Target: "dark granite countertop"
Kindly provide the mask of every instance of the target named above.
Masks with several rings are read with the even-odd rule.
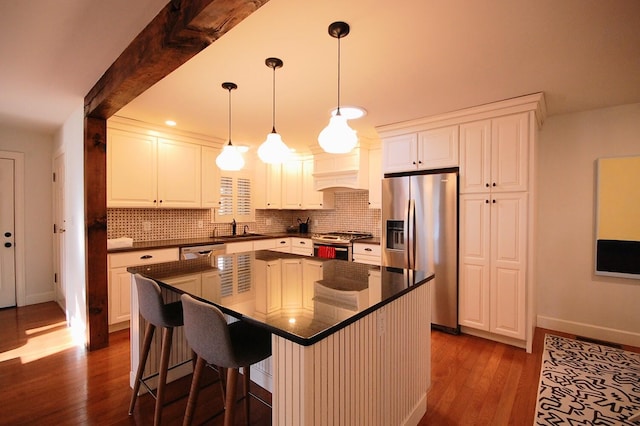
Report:
[[[375,266],[333,259],[324,259],[266,250],[223,255],[208,258],[176,261],[128,268],[130,273],[139,273],[157,281],[163,287],[182,294],[186,291],[171,285],[172,280],[192,276],[201,284],[200,289],[190,292],[193,296],[218,306],[222,311],[234,317],[251,322],[295,343],[306,346],[312,345],[361,318],[433,279],[434,275],[427,272]],[[287,272],[279,282],[271,272],[267,284],[267,263],[279,262],[284,272],[286,262],[294,262],[287,266]]]
[[[380,245],[381,243],[381,239],[378,237],[372,237],[370,238],[358,239],[354,241],[354,245],[356,243],[368,244],[373,245]]]
[[[311,233],[302,234],[300,233],[289,233],[281,232],[277,233],[255,234],[251,233],[246,235],[240,234],[235,237],[227,236],[194,238],[176,239],[162,240],[134,242],[133,246],[129,247],[109,249],[107,253],[116,253],[151,249],[178,248],[192,246],[230,243],[235,242],[259,240],[266,239],[292,237],[311,238]]]

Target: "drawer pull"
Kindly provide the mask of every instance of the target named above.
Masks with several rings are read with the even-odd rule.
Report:
[[[370,252],[373,250],[370,248],[366,248],[363,250]]]
[[[300,241],[299,243],[300,245],[304,245],[307,243],[303,241]]]
[[[154,257],[151,255],[144,255],[139,258],[141,259],[150,259]]]

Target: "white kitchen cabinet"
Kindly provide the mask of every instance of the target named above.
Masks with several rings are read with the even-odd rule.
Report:
[[[201,208],[201,145],[159,138],[145,134],[109,129],[107,149],[107,207],[130,207]]]
[[[307,238],[291,237],[291,253],[300,255],[309,256],[313,256],[313,241]]]
[[[254,240],[253,243],[253,249],[254,251],[263,250],[267,250],[274,249],[279,239],[264,239],[262,240]]]
[[[128,132],[110,128],[108,132],[107,155],[107,207],[145,207],[152,208],[157,206],[157,138],[147,135]]]
[[[191,274],[183,277],[174,278],[170,279],[166,279],[166,283],[186,292],[195,295],[202,295],[202,274]]]
[[[529,134],[528,113],[522,113],[491,119],[462,124],[460,128],[460,193],[510,192],[515,191],[524,191],[528,190]]]
[[[220,170],[216,164],[215,161],[220,152],[220,150],[216,148],[206,146],[202,146],[201,151],[202,164],[201,169],[201,206],[204,208],[215,208],[220,206]]]
[[[525,339],[526,301],[526,293],[528,194],[523,192],[479,194],[465,194],[460,196],[460,238],[459,257],[460,261],[459,292],[459,321],[461,325],[517,339]]]
[[[369,208],[381,208],[382,204],[382,180],[383,176],[382,171],[382,153],[381,149],[370,149],[369,154],[369,197],[368,202]]]
[[[355,262],[374,265],[381,265],[381,246],[377,244],[353,243],[353,261]]]
[[[315,282],[323,279],[323,263],[324,262],[310,259],[303,259],[302,262],[303,284],[302,293],[302,307],[307,310],[313,311],[314,307],[314,302],[313,302]]]
[[[109,325],[129,321],[130,317],[131,297],[131,275],[127,271],[127,267],[137,266],[147,264],[158,263],[178,260],[179,256],[179,252],[178,248],[135,251],[108,254],[108,292],[109,314]]]
[[[383,173],[409,172],[413,171],[454,167],[458,167],[458,125],[431,129],[383,138],[383,161],[382,165]]]
[[[272,250],[285,253],[291,253],[291,239],[288,237],[278,238],[275,244],[275,248]]]
[[[158,138],[158,207],[169,208],[201,208],[201,147],[198,145]]]
[[[302,179],[303,173],[301,161],[296,159],[288,161],[282,165],[281,185],[282,183],[281,206],[282,209],[302,209],[302,199],[303,183]]]
[[[226,254],[232,254],[242,252],[246,252],[253,251],[254,247],[253,246],[253,241],[243,241],[239,242],[226,243],[225,246]]]
[[[266,164],[258,161],[255,170],[255,179],[257,187],[256,196],[256,208],[263,209],[282,209],[282,164]]]
[[[332,209],[334,206],[334,197],[332,193],[326,193],[322,191],[317,191],[314,186],[314,179],[313,175],[314,169],[314,158],[305,158],[302,162],[302,191],[301,195],[302,201],[302,209]]]
[[[256,292],[256,311],[261,314],[267,315],[277,310],[281,309],[282,303],[282,271],[280,259],[269,261],[255,260],[255,267],[256,273],[255,278],[256,284],[255,288]]]
[[[282,308],[287,310],[291,313],[301,310],[303,303],[303,286],[299,285],[302,283],[303,272],[302,259],[298,258],[294,258],[290,259],[281,259],[282,287]]]

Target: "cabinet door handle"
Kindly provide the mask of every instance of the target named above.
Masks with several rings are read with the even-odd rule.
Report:
[[[494,187],[496,187],[496,183],[494,181],[492,185]]]
[[[280,244],[286,244],[286,241],[280,241]]]
[[[487,200],[486,198],[485,203],[487,203],[488,205],[489,201],[488,198]]]
[[[370,248],[366,248],[363,250],[370,252],[373,250]]]
[[[141,259],[150,259],[154,257],[151,255],[144,255],[139,258]]]
[[[414,165],[416,165],[416,162],[414,161],[411,163]]]
[[[300,241],[299,243],[300,245],[304,245],[307,243],[303,241]]]
[[[485,185],[487,188],[490,187],[489,183],[486,183]]]
[[[494,200],[493,198],[492,203],[494,203],[495,205],[496,201],[495,198]]]

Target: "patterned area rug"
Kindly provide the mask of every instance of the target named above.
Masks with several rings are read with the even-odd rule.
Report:
[[[542,363],[535,421],[536,425],[623,425],[640,426],[640,354],[638,354],[604,346],[546,334]]]

